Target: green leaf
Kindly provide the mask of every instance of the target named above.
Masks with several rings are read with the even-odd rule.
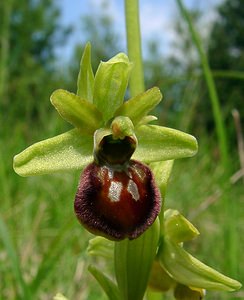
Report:
[[[192,287],[207,289],[219,290],[228,291],[233,291],[239,289],[242,285],[237,281],[225,276],[201,262],[187,252],[177,243],[171,241],[167,238],[165,238],[159,251],[159,260],[162,265],[176,281],[182,284]]]
[[[80,70],[78,75],[77,88],[77,95],[84,99],[88,100],[91,104],[93,101],[94,79],[94,76],[91,64],[91,47],[90,43],[87,43],[80,63]]]
[[[196,227],[191,223],[182,215],[176,210],[170,209],[168,209],[168,210],[164,212],[165,228],[165,236],[170,240],[177,243],[185,242],[193,239],[196,237],[200,234]]]
[[[150,167],[155,177],[157,185],[160,189],[160,191],[163,199],[165,197],[166,191],[166,190],[171,172],[173,167],[174,160],[165,160],[167,161],[154,162],[150,163]]]
[[[124,97],[128,83],[131,68],[131,64],[125,54],[120,53],[114,57],[106,62],[101,62],[99,66],[95,76],[94,89],[94,93],[93,102],[97,107],[103,114],[103,118],[105,122],[112,118],[115,112],[121,105],[123,103]]]
[[[29,147],[19,154],[14,157],[14,169],[16,173],[22,176],[42,175],[43,174],[82,169],[93,160],[92,150],[93,152],[93,140],[92,136],[81,134],[76,128],[63,134],[57,136],[37,143]]]
[[[138,141],[138,146],[135,152],[132,157],[134,159],[149,163],[156,161],[170,160],[175,159],[192,156],[196,153],[198,148],[196,139],[193,136],[177,130],[165,127],[154,125],[143,125],[136,128],[135,131]]]
[[[130,99],[124,103],[122,105],[115,113],[116,116],[126,116],[130,118],[134,125],[135,126],[139,123],[141,119],[147,115],[161,100],[162,99],[162,95],[160,91],[157,87],[155,87],[150,89],[145,92],[138,95]]]
[[[130,240],[126,239],[120,242],[115,242],[115,272],[118,285],[123,300],[142,300],[146,289],[152,264],[155,257],[159,239],[159,234],[160,230],[159,225],[159,221],[157,218],[153,225],[142,235],[138,238],[134,240]]]
[[[110,300],[121,300],[118,288],[114,282],[93,265],[91,265],[87,268],[90,272],[96,279],[99,283],[102,288],[107,295]]]
[[[32,299],[36,299],[37,295],[44,283],[50,281],[50,278],[54,271],[56,273],[56,265],[60,262],[59,258],[60,258],[63,252],[64,247],[69,244],[72,237],[70,234],[73,225],[72,220],[65,220],[62,225],[62,227],[58,229],[58,234],[52,237],[51,243],[46,245],[46,248],[39,265],[35,267],[37,267],[35,274],[31,283],[30,284],[30,288],[32,292]]]
[[[93,104],[86,101],[82,99],[78,96],[65,90],[60,89],[53,92],[50,98],[51,102],[59,113],[63,118],[74,126],[80,129],[84,132],[90,133],[92,134],[95,130],[101,126],[102,120],[102,115]]]
[[[25,300],[31,299],[29,287],[27,286],[25,281],[22,275],[21,265],[20,264],[19,257],[16,251],[8,229],[4,221],[0,215],[0,239],[4,246],[9,259],[13,274],[15,278],[17,284],[20,291],[21,297],[19,294],[19,299],[27,299]]]

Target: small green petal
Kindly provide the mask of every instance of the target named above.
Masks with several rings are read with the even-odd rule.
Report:
[[[164,212],[165,226],[165,236],[171,240],[172,241],[178,243],[185,242],[193,239],[199,235],[200,234],[196,227],[191,223],[182,215],[176,210],[168,209],[168,210]]]
[[[137,125],[138,126],[143,125],[147,125],[149,123],[158,119],[156,116],[150,115],[146,115],[148,116],[144,116]]]
[[[118,285],[120,291],[123,299],[142,300],[146,289],[153,261],[155,258],[159,239],[160,227],[158,217],[151,227],[142,235],[138,238],[134,240],[130,240],[126,239],[120,242],[115,242],[115,272]]]
[[[78,77],[77,86],[77,95],[84,99],[88,100],[91,104],[93,101],[94,79],[94,76],[91,64],[91,47],[90,43],[87,43],[80,63],[80,69]]]
[[[135,131],[138,141],[138,146],[132,158],[148,163],[156,161],[170,160],[192,156],[196,154],[198,148],[196,139],[193,136],[177,130],[165,127],[154,125],[143,125],[136,128]]]
[[[116,116],[123,115],[121,116],[126,116],[130,118],[135,126],[139,123],[141,119],[147,115],[161,100],[162,99],[162,95],[160,91],[157,87],[155,87],[150,89],[145,92],[138,95],[130,99],[124,103],[123,104],[115,113]]]
[[[171,241],[167,238],[165,238],[159,251],[159,260],[162,265],[176,281],[187,286],[199,288],[216,290],[231,291],[238,290],[242,285],[237,281],[227,277],[206,265],[201,262],[187,252],[177,243]]]
[[[14,157],[14,169],[16,173],[22,176],[42,175],[43,174],[82,169],[93,160],[92,149],[93,151],[93,140],[92,136],[85,135],[81,134],[79,130],[74,129],[57,136],[37,143],[29,147],[19,154]]]
[[[86,101],[82,99],[78,96],[65,90],[60,89],[53,92],[50,98],[51,102],[63,118],[74,126],[82,130],[83,132],[92,133],[98,128],[100,127],[102,120],[102,115],[93,104]]]
[[[114,57],[106,62],[101,62],[95,75],[94,92],[93,102],[102,113],[103,111],[103,118],[105,122],[106,122],[113,117],[115,111],[120,107],[124,100],[124,97],[128,83],[130,73],[131,69],[131,64],[125,54],[120,53]]]

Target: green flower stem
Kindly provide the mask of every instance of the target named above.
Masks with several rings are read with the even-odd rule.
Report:
[[[131,97],[133,97],[140,93],[144,91],[144,78],[141,49],[140,25],[139,22],[139,9],[138,0],[125,0],[126,27],[127,37],[127,44],[128,54],[130,61],[134,64],[131,75],[130,84],[130,91]]]

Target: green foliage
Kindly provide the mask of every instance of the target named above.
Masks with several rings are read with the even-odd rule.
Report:
[[[24,1],[13,0],[9,1],[1,1],[2,8],[0,18],[4,23],[0,28],[1,41],[4,47],[0,58],[1,64],[1,82],[5,83],[1,88],[0,94],[1,98],[1,111],[6,112],[2,117],[7,123],[10,115],[18,115],[18,121],[22,120],[29,123],[33,120],[40,120],[47,111],[46,100],[49,96],[52,89],[60,80],[58,73],[54,71],[55,53],[55,47],[64,41],[65,37],[68,33],[68,29],[63,30],[59,24],[59,18],[60,12],[53,0],[37,1],[32,0]],[[40,110],[39,102],[43,103]]]

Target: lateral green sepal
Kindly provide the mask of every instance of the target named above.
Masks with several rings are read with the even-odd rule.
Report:
[[[134,125],[135,126],[140,122],[142,118],[146,116],[162,99],[162,95],[160,91],[157,87],[153,87],[145,92],[138,95],[130,99],[124,103],[122,105],[115,113],[115,116],[126,116],[130,118]]]
[[[177,130],[165,127],[154,125],[142,125],[134,129],[138,140],[138,146],[132,158],[144,162],[149,163],[157,161],[170,160],[192,156],[196,154],[198,147],[196,139],[193,136]]]
[[[13,166],[16,173],[22,176],[42,175],[43,174],[54,173],[62,171],[68,171],[82,169],[93,160],[92,149],[93,151],[93,136],[82,134],[78,129],[74,129],[67,132],[49,139],[36,143],[29,147],[19,154],[14,157],[14,164]]]
[[[63,118],[74,126],[85,132],[92,134],[95,130],[101,126],[102,122],[102,115],[94,105],[76,95],[65,90],[59,89],[52,93],[50,100],[53,105],[59,113]]]
[[[120,107],[124,100],[124,97],[128,83],[130,73],[131,69],[131,64],[129,61],[127,56],[123,53],[119,53],[107,62],[101,62],[95,75],[94,90],[94,94],[93,101],[99,110],[103,112],[103,116],[104,122],[106,122],[113,117],[115,111]]]
[[[93,102],[94,79],[94,75],[91,64],[91,44],[87,43],[84,50],[81,60],[80,64],[80,68],[78,76],[77,85],[77,95],[84,99],[85,99],[91,103]]]

